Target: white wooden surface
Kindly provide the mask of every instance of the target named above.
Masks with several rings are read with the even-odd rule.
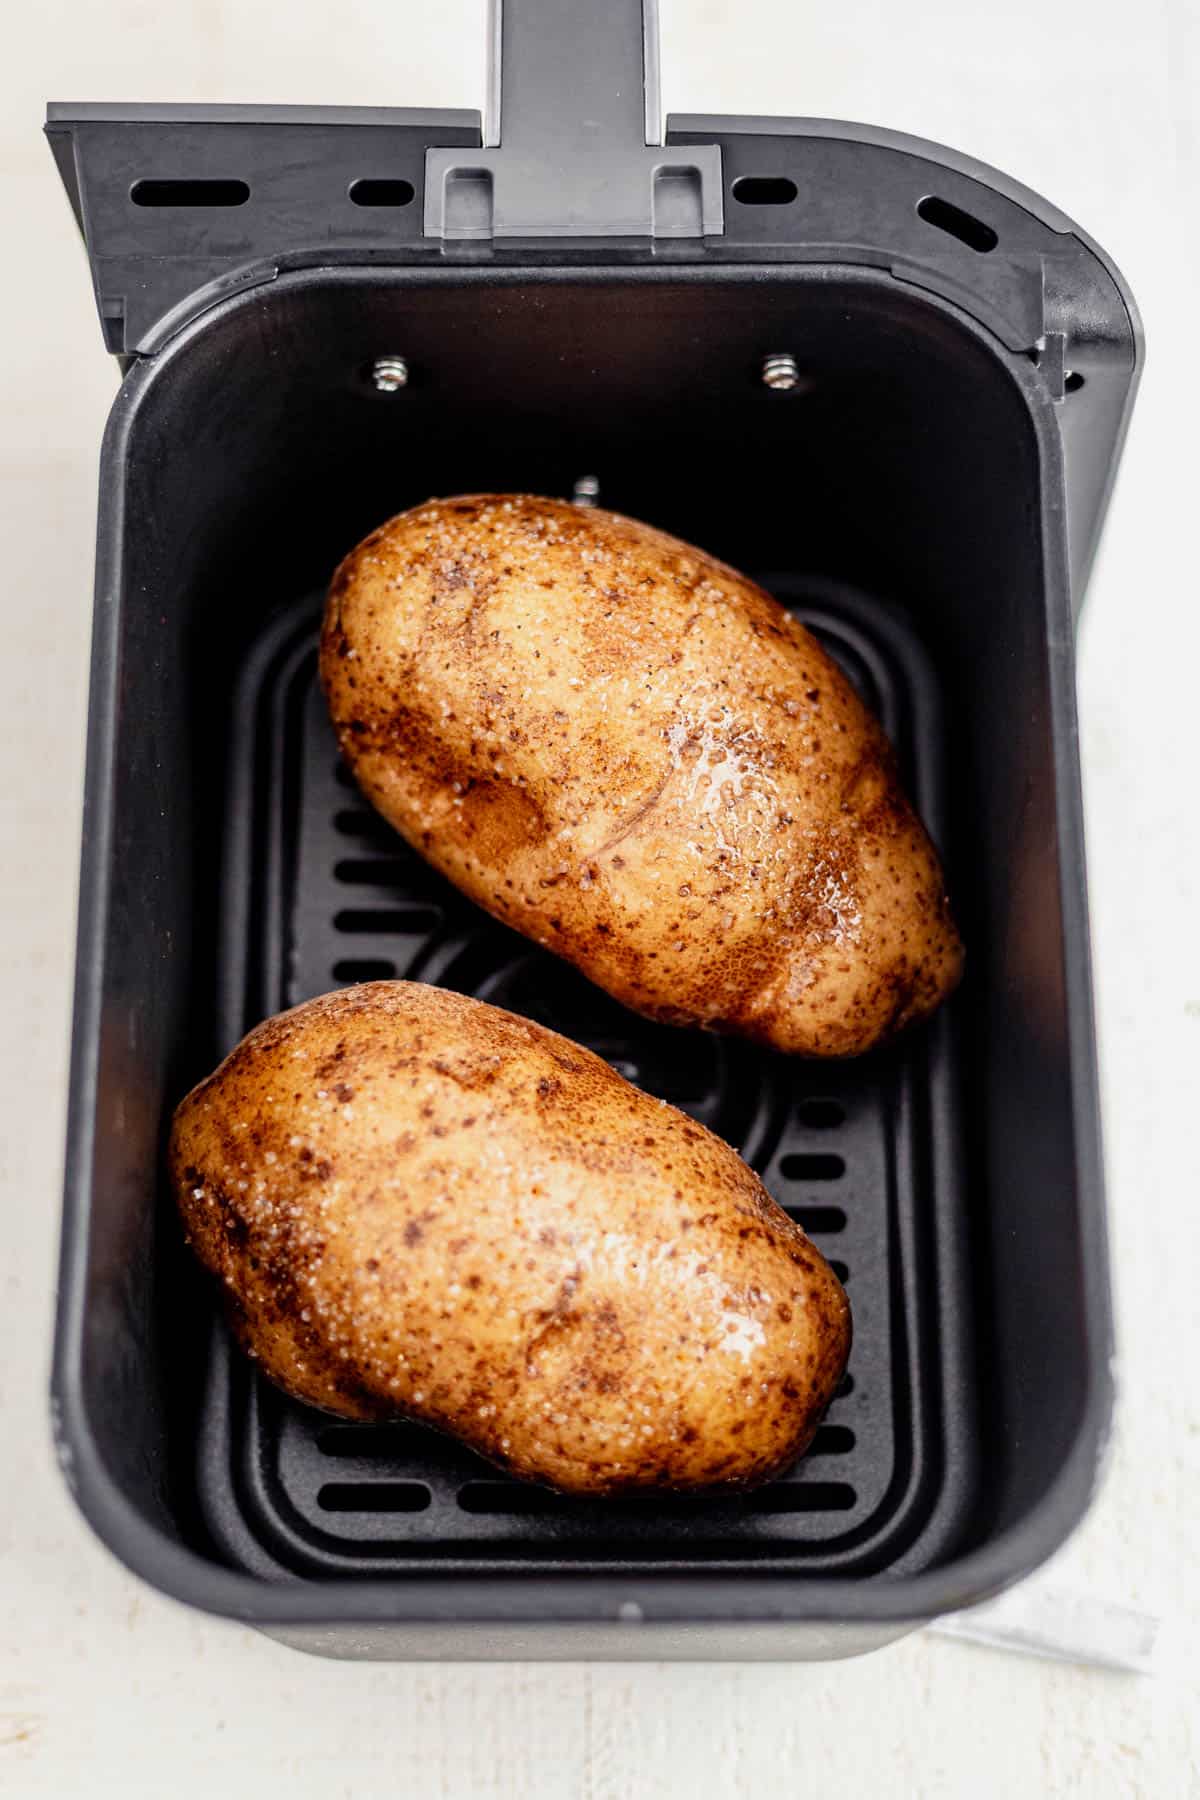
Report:
[[[664,100],[673,109],[790,112],[878,121],[965,148],[1044,191],[1103,241],[1127,272],[1145,311],[1151,361],[1081,639],[1080,682],[1123,1398],[1110,1478],[1086,1527],[1059,1562],[1054,1579],[1164,1616],[1158,1674],[1123,1678],[919,1636],[862,1663],[832,1666],[328,1666],[281,1650],[245,1630],[189,1615],[127,1577],[89,1537],[67,1502],[47,1453],[44,1396],[57,1223],[97,449],[114,375],[101,350],[83,259],[38,128],[46,97],[479,104],[483,66],[481,0],[340,0],[109,0],[102,6],[35,0],[4,12],[0,172],[7,257],[0,286],[3,631],[0,665],[0,1157],[4,1194],[0,1264],[0,1790],[24,1797],[90,1795],[499,1796],[756,1795],[820,1790],[826,1796],[1178,1796],[1200,1793],[1196,1694],[1200,1435],[1196,1385],[1200,1194],[1200,861],[1194,804],[1200,599],[1196,485],[1200,32],[1193,0],[1063,0],[1053,9],[1029,1],[845,0],[832,8],[774,0],[664,0]]]

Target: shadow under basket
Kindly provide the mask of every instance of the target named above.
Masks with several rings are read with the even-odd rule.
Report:
[[[66,1205],[54,1398],[59,1459],[83,1510],[115,1553],[163,1591],[308,1649],[345,1657],[847,1656],[993,1593],[1037,1566],[1080,1520],[1093,1490],[1109,1424],[1111,1347],[1073,691],[1073,623],[1134,382],[1138,332],[1121,287],[1096,250],[1031,197],[912,143],[793,122],[677,120],[667,142],[720,146],[724,233],[657,243],[431,243],[420,227],[377,259],[353,245],[276,260],[265,280],[218,284],[146,336],[134,329],[135,285],[117,309],[93,236],[100,308],[127,367],[104,447]],[[185,1249],[162,1164],[173,1105],[259,1018],[340,984],[392,975],[437,982],[553,1025],[727,1138],[845,1279],[856,1321],[851,1370],[805,1460],[755,1495],[583,1502],[510,1481],[428,1429],[347,1426],[286,1401],[228,1343],[216,1291]],[[364,803],[339,761],[316,681],[316,621],[332,566],[370,527],[432,494],[499,490],[570,495],[589,476],[603,504],[673,532],[755,575],[825,641],[893,737],[908,786],[940,847],[967,948],[967,978],[948,1008],[885,1052],[835,1065],[783,1058],[742,1042],[648,1024],[476,909],[419,860]],[[165,230],[175,166],[148,156],[158,119],[118,127],[95,110],[58,130],[89,229]],[[832,227],[778,216],[845,181],[876,229],[904,179],[902,257],[830,254]],[[337,207],[354,171],[420,208],[426,154],[450,129],[429,113],[379,127],[404,154],[338,167]],[[1041,296],[1068,251],[1093,285],[1079,344],[1064,313],[1025,335],[1016,298],[1036,250]],[[243,162],[207,156],[208,188],[233,192]],[[262,184],[249,169],[230,219],[253,215]],[[867,183],[853,160],[869,149],[891,173]],[[185,261],[207,189],[173,241]],[[967,213],[997,241],[952,232]],[[258,232],[287,229],[280,196]]]

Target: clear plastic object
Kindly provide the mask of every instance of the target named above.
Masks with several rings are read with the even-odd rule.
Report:
[[[938,1634],[1052,1659],[1131,1673],[1151,1674],[1160,1622],[1157,1618],[1074,1590],[1024,1583],[991,1602],[937,1620],[929,1629]]]

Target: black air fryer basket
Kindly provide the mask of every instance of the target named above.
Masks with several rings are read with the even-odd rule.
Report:
[[[1059,1545],[1089,1504],[1109,1427],[1111,1347],[1073,687],[1073,629],[1136,382],[1141,343],[1134,305],[1107,258],[1059,212],[1001,175],[917,139],[820,120],[683,116],[659,126],[650,6],[508,0],[494,18],[489,123],[466,111],[51,106],[49,139],[87,242],[106,341],[125,372],[104,443],[55,1414],[60,1459],[84,1513],[120,1558],[167,1593],[338,1656],[839,1656],[870,1647],[1018,1580]],[[734,1500],[570,1501],[513,1482],[423,1428],[341,1425],[283,1399],[229,1346],[213,1289],[184,1251],[161,1163],[172,1105],[256,1020],[340,983],[395,974],[437,981],[551,1023],[730,1139],[848,1282],[857,1332],[849,1374],[808,1457],[782,1482]],[[678,534],[757,576],[819,634],[884,721],[945,860],[969,952],[966,984],[932,1025],[881,1054],[826,1066],[644,1022],[478,911],[415,858],[360,799],[340,764],[316,684],[315,630],[323,587],[337,558],[379,520],[432,494],[501,489],[589,496]]]

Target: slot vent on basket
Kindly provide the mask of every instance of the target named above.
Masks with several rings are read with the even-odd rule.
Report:
[[[782,1157],[779,1164],[780,1173],[787,1181],[802,1182],[821,1182],[838,1180],[844,1175],[846,1165],[842,1156],[830,1153],[811,1153],[793,1152]]]
[[[810,1513],[847,1511],[854,1507],[857,1497],[855,1488],[847,1482],[796,1482],[774,1484],[746,1495],[743,1502],[748,1510],[759,1513]]]
[[[335,964],[332,972],[335,982],[349,984],[394,979],[397,975],[397,964],[387,959],[345,959]]]
[[[349,197],[354,204],[363,207],[405,207],[413,201],[415,191],[412,182],[402,179],[361,178],[350,184]]]
[[[336,880],[347,885],[370,885],[394,888],[400,884],[411,867],[409,858],[393,856],[387,857],[341,859],[335,864],[334,875]]]
[[[426,1510],[431,1504],[431,1491],[424,1483],[408,1481],[365,1481],[355,1482],[326,1483],[318,1490],[317,1503],[322,1510],[337,1513],[412,1513]]]
[[[141,207],[235,207],[244,204],[250,198],[250,188],[245,181],[237,179],[199,178],[178,178],[174,179],[142,179],[134,183],[130,191],[130,197],[134,205]]]
[[[347,1423],[324,1426],[318,1433],[316,1440],[318,1450],[323,1456],[394,1463],[428,1448],[431,1434],[428,1427],[406,1422],[376,1425]]]
[[[333,823],[336,831],[342,835],[376,844],[395,852],[400,845],[396,832],[379,814],[356,808],[343,808],[335,814]]]
[[[932,195],[924,198],[917,205],[917,213],[927,223],[962,243],[977,253],[985,254],[995,249],[999,241],[998,235],[991,226],[948,201]]]
[[[844,1261],[834,1258],[827,1259],[830,1268],[838,1279],[844,1285],[850,1281],[850,1272],[848,1266]]]
[[[844,1482],[777,1483],[748,1493],[703,1494],[616,1495],[594,1503],[615,1515],[652,1521],[702,1515],[724,1505],[756,1513],[813,1513],[851,1510],[857,1497],[854,1487]],[[459,1508],[469,1514],[513,1517],[566,1512],[577,1506],[590,1506],[594,1502],[560,1495],[546,1489],[503,1481],[475,1481],[466,1483],[458,1492]]]
[[[790,1217],[810,1236],[816,1236],[841,1233],[847,1228],[847,1216],[843,1209],[833,1206],[790,1206],[785,1209]]]
[[[565,1504],[565,1497],[543,1488],[502,1481],[473,1481],[465,1484],[458,1490],[457,1501],[461,1510],[468,1513],[520,1516],[553,1510]]]
[[[856,1443],[856,1437],[853,1430],[844,1425],[822,1424],[817,1431],[806,1455],[814,1457],[846,1455],[853,1451]]]
[[[432,933],[440,924],[440,917],[434,909],[411,906],[402,908],[358,909],[345,909],[338,912],[334,920],[334,930],[350,935],[389,935],[422,936]]]
[[[798,191],[796,183],[788,177],[778,176],[743,176],[733,182],[732,195],[740,204],[752,206],[772,206],[789,204],[796,199]]]

